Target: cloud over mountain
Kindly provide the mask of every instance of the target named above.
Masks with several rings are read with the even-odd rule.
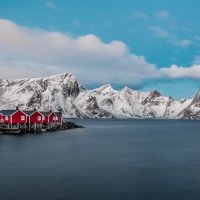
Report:
[[[173,65],[168,68],[161,68],[160,70],[161,74],[165,77],[174,79],[183,78],[187,78],[200,79],[200,65],[194,65],[190,67],[178,67],[177,65]]]
[[[105,43],[98,37],[92,34],[85,35],[78,37],[74,37],[68,34],[24,27],[16,24],[11,21],[2,19],[0,22],[0,68],[2,71],[7,69],[5,76],[1,75],[1,78],[19,78],[29,76],[36,76],[53,74],[56,70],[58,73],[68,71],[75,73],[82,81],[86,81],[84,77],[87,77],[87,82],[94,83],[112,82],[115,83],[128,83],[137,84],[147,78],[154,77],[156,73],[156,69],[154,65],[147,62],[143,56],[139,56],[131,53],[126,45],[120,41],[112,41],[109,43]]]
[[[0,20],[0,69],[2,73],[0,78],[6,79],[43,76],[49,75],[57,73],[62,73],[68,71],[75,74],[80,79],[83,84],[102,84],[110,81],[113,84],[125,84],[138,85],[144,83],[146,80],[156,78],[180,78],[184,77],[195,78],[199,78],[200,67],[199,65],[195,65],[188,68],[179,67],[175,65],[169,67],[159,69],[153,64],[147,62],[143,56],[137,55],[131,52],[126,44],[121,41],[112,41],[108,43],[103,42],[100,38],[95,35],[91,34],[76,37],[69,34],[54,31],[50,31],[34,28],[30,28],[18,25],[11,21],[3,19]],[[154,31],[166,37],[165,33],[154,27]]]

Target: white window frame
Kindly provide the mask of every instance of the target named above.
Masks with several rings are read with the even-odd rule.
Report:
[[[5,121],[8,121],[9,120],[9,116],[5,116]]]
[[[37,120],[40,121],[42,120],[42,117],[41,116],[37,116]]]
[[[25,120],[25,116],[23,115],[21,115],[21,120],[24,121]]]

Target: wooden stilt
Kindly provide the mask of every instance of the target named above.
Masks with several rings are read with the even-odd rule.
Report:
[[[34,131],[36,134],[36,123],[34,123]]]

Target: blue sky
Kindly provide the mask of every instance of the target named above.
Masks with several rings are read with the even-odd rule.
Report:
[[[149,1],[143,0],[123,0],[125,1],[107,0],[34,0],[30,1],[24,0],[0,0],[0,19],[4,20],[0,26],[0,38],[2,35],[2,41],[0,51],[0,64],[6,66],[12,73],[7,72],[0,78],[20,78],[24,77],[46,75],[64,71],[74,73],[80,80],[82,84],[90,88],[93,88],[102,84],[110,82],[117,88],[121,88],[126,85],[134,89],[145,90],[149,90],[158,89],[163,95],[172,96],[175,98],[190,98],[194,96],[200,85],[200,28],[199,24],[200,14],[199,10],[200,4],[200,0],[153,0]],[[70,49],[62,46],[50,47],[55,54],[65,51],[66,54],[61,57],[57,56],[50,62],[53,54],[50,54],[43,59],[39,58],[40,54],[35,56],[25,55],[29,49],[40,48],[40,47],[31,46],[33,43],[26,43],[19,55],[13,50],[12,46],[25,42],[18,39],[7,44],[5,35],[10,35],[10,37],[21,34],[21,29],[24,31],[20,38],[32,37],[33,41],[41,43],[42,38],[48,37],[48,33],[55,33],[64,34],[52,39],[57,43],[64,37],[73,41],[71,45],[75,51],[77,47],[79,53],[70,54]],[[91,44],[91,48],[80,50],[80,44],[76,47],[76,42],[80,37],[84,39],[83,45]],[[34,73],[34,70],[45,67],[42,73]],[[22,73],[13,73],[16,68],[22,71]],[[114,45],[112,41],[119,41]],[[108,57],[102,53],[107,52]],[[44,49],[41,53],[48,52]],[[45,58],[50,61],[45,63]],[[80,62],[76,61],[81,57]],[[12,22],[12,26],[7,25]],[[9,30],[5,34],[5,29]],[[87,58],[82,58],[85,54]],[[101,75],[105,77],[100,79]],[[42,33],[46,33],[45,37]],[[60,47],[60,51],[56,50]],[[6,54],[4,50],[6,47]]]

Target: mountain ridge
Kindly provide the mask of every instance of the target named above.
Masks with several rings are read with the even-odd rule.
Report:
[[[193,99],[188,99],[174,100],[171,96],[169,97],[162,96],[159,91],[155,90],[154,91],[140,92],[127,87],[127,86],[120,90],[116,90],[112,88],[111,84],[106,84],[98,88],[92,90],[88,90],[83,87],[73,74],[69,73],[65,73],[42,78],[30,78],[10,80],[0,80],[0,108],[13,108],[18,105],[22,109],[31,109],[36,108],[45,110],[50,109],[62,111],[65,116],[71,118],[140,118],[173,119],[200,119],[200,93],[199,90]]]

